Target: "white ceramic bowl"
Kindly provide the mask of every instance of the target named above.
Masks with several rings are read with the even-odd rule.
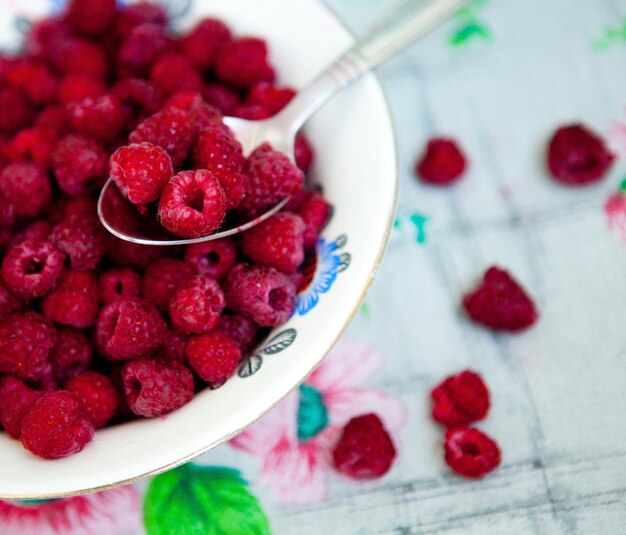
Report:
[[[273,407],[301,383],[326,355],[355,314],[380,263],[393,219],[397,181],[397,168],[392,123],[382,90],[374,76],[369,75],[330,102],[307,124],[306,129],[317,151],[315,174],[335,208],[334,216],[323,234],[317,271],[313,283],[300,299],[297,311],[288,323],[273,332],[247,366],[241,367],[240,376],[255,370],[249,377],[235,376],[219,389],[203,391],[188,405],[166,417],[138,421],[98,431],[93,441],[79,454],[57,461],[44,461],[30,454],[19,443],[0,432],[0,497],[33,499],[60,496],[107,488],[175,467],[234,436]],[[227,21],[238,35],[254,34],[266,37],[270,43],[272,59],[278,69],[281,83],[302,87],[353,41],[350,34],[327,8],[317,0],[194,0],[177,23],[185,28],[204,15],[218,16]],[[53,0],[25,0],[19,3],[1,0],[0,34],[16,41],[14,5],[28,17],[42,14],[61,3]],[[185,1],[169,2],[180,7]]]

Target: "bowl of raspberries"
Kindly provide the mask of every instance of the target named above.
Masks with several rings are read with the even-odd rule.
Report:
[[[0,336],[0,498],[49,498],[112,487],[177,466],[229,439],[277,405],[322,361],[357,311],[381,261],[393,219],[397,182],[395,144],[388,106],[376,78],[371,74],[321,109],[298,137],[293,159],[264,144],[247,155],[222,120],[226,115],[258,120],[275,114],[353,40],[333,14],[318,0],[195,0],[187,2],[117,2],[110,0],[31,1],[18,3],[1,2],[0,107]],[[107,232],[97,217],[97,194],[111,177],[120,195],[142,214],[154,212],[155,219],[175,236],[195,237],[219,230],[228,218],[256,216],[289,194],[290,200],[281,211],[254,228],[236,236],[184,246],[162,247],[128,243]]]

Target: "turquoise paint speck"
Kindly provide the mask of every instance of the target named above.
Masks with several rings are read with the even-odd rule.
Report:
[[[299,441],[306,441],[316,436],[328,425],[329,421],[327,410],[323,402],[323,398],[320,392],[316,389],[308,385],[304,384],[299,387],[300,397],[297,418],[297,432]]]
[[[420,244],[424,244],[427,238],[425,228],[428,218],[422,214],[414,213],[409,216],[410,220],[416,228],[416,242]]]

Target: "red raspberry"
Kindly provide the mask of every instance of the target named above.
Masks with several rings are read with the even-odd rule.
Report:
[[[0,280],[0,322],[15,314],[17,314],[23,311],[25,307],[25,303],[22,299],[10,292],[10,291],[1,278]]]
[[[370,413],[365,415],[352,418],[343,429],[341,436],[332,453],[334,467],[343,474],[355,479],[367,479],[378,478],[388,472],[396,456],[396,451],[392,439],[377,414]]]
[[[219,47],[230,41],[232,37],[229,29],[224,23],[219,20],[211,18],[205,18],[198,23],[191,32],[181,39],[180,44],[181,48],[184,52],[196,65],[199,69],[206,70],[212,67],[218,51]]]
[[[207,276],[196,276],[188,281],[176,291],[169,304],[170,317],[174,327],[184,332],[191,333],[201,333],[209,331],[215,327],[225,306],[224,295],[217,281]]]
[[[151,263],[162,256],[165,252],[163,247],[142,245],[122,240],[106,232],[105,243],[106,241],[106,257],[117,266],[124,266],[131,267],[138,270],[143,270]]]
[[[161,106],[162,96],[152,83],[146,80],[135,78],[128,78],[118,82],[111,91],[122,101],[127,117],[136,120],[136,117],[154,114],[159,110]]]
[[[264,143],[252,152],[246,161],[245,168],[248,177],[249,185],[248,191],[240,206],[249,216],[258,215],[271,208],[288,196],[295,196],[303,189],[304,175],[284,154],[273,150],[268,143]]]
[[[466,370],[456,375],[447,378],[432,390],[431,397],[434,402],[432,412],[433,419],[449,428],[463,427],[477,420],[484,419],[489,409],[490,403],[489,392],[480,375],[470,370]]]
[[[107,155],[99,145],[87,137],[72,134],[65,137],[57,143],[52,153],[52,166],[58,185],[66,194],[77,195],[88,191],[103,182],[107,169]]]
[[[80,72],[70,72],[64,76],[59,85],[57,98],[60,103],[66,105],[76,102],[80,102],[88,98],[95,100],[105,94],[106,90],[106,86],[102,80],[86,73]]]
[[[142,291],[144,296],[151,301],[162,311],[167,311],[170,300],[179,288],[195,275],[195,270],[193,265],[172,258],[165,257],[158,259],[147,268],[142,281]]]
[[[66,18],[71,28],[76,32],[91,35],[101,34],[109,28],[113,22],[116,14],[116,0],[70,0],[66,8]]]
[[[124,126],[125,118],[123,113],[121,101],[114,95],[106,95],[96,98],[88,97],[81,101],[72,103],[69,107],[70,114],[73,126],[78,133],[88,136],[96,140],[105,142],[113,140],[120,132]]]
[[[46,65],[40,61],[24,59],[25,60],[19,60],[13,64],[8,75],[8,80],[11,85],[26,95],[31,102],[38,105],[47,104],[55,100],[57,91],[58,81],[56,77]]]
[[[239,264],[231,270],[224,288],[227,306],[235,312],[249,318],[261,326],[277,326],[287,321],[292,313],[296,303],[296,286],[288,276],[274,269],[261,266],[252,266],[245,264]]]
[[[27,312],[20,315],[14,315],[0,324],[0,371],[25,379],[36,379],[42,377],[49,367],[46,359],[55,341],[55,329],[43,316],[35,312]]]
[[[242,316],[234,315],[226,315],[221,316],[215,330],[223,333],[237,342],[243,355],[248,354],[255,344],[257,336],[257,328],[253,321]]]
[[[81,451],[87,443],[92,440],[94,431],[93,425],[84,414],[77,399],[67,391],[57,391],[48,393],[35,402],[33,406],[23,419],[22,426],[21,441],[25,448],[36,455],[48,459],[55,459],[64,457]]]
[[[310,191],[305,194],[300,205],[297,210],[297,213],[301,218],[304,224],[303,240],[305,248],[316,244],[320,233],[327,223],[332,213],[332,207],[320,192]]]
[[[579,186],[596,182],[605,176],[613,164],[615,157],[609,150],[601,138],[582,124],[573,124],[559,128],[554,134],[550,141],[548,149],[547,162],[550,172],[557,181],[570,186]]]
[[[36,391],[27,386],[20,380],[10,376],[4,376],[0,381],[0,422],[5,430],[15,439],[19,439],[21,434],[21,426],[23,418],[30,410],[34,404],[45,393]]]
[[[158,24],[154,24],[149,23],[139,25],[132,29],[121,45],[118,53],[117,60],[118,70],[120,74],[128,76],[147,77],[155,61],[170,48],[170,41],[167,36],[165,26]]]
[[[54,378],[62,383],[74,376],[80,373],[87,371],[92,365],[92,350],[90,342],[86,335],[82,331],[67,327],[61,327],[57,329],[56,342],[50,351],[48,358]]]
[[[195,66],[187,56],[177,53],[167,53],[158,58],[152,67],[150,77],[156,88],[166,95],[171,95],[178,91],[185,90],[199,90],[203,84],[203,80]]]
[[[154,24],[164,26],[168,25],[168,17],[167,12],[163,6],[150,2],[138,2],[131,4],[127,4],[121,7],[116,20],[116,32],[118,36],[123,37],[127,35],[134,28],[142,24]]]
[[[198,336],[194,336],[189,339],[186,350],[187,359],[189,364],[198,375],[212,387],[220,386],[233,374],[241,358],[241,350],[237,342],[220,331],[215,331]]]
[[[146,300],[127,299],[114,301],[101,309],[96,325],[96,342],[99,352],[110,360],[115,361],[129,360],[147,355],[159,346],[166,331],[166,325],[154,304]]]
[[[71,128],[70,119],[65,106],[55,105],[49,105],[41,111],[35,122],[35,127],[42,128],[53,131],[58,138],[69,133]]]
[[[101,47],[89,40],[77,38],[72,38],[64,41],[52,51],[52,61],[57,70],[62,73],[79,72],[89,74],[97,78],[104,79],[107,75],[109,70],[109,66],[106,54]]]
[[[70,217],[55,226],[49,240],[56,245],[58,249],[67,254],[74,269],[81,270],[94,269],[105,254],[105,231],[96,215],[81,215],[77,214]]]
[[[227,43],[219,49],[215,62],[215,73],[219,79],[235,87],[244,89],[263,81],[270,82],[274,80],[275,74],[267,59],[267,46],[264,40],[256,38],[241,38]]]
[[[163,148],[149,143],[141,143],[121,147],[112,154],[110,161],[110,174],[123,195],[135,204],[151,203],[158,199],[164,186],[174,174],[171,158]]]
[[[42,301],[42,308],[46,317],[59,324],[70,326],[81,329],[91,327],[95,324],[99,310],[97,277],[90,271],[76,271],[66,268],[59,278],[57,285]]]
[[[208,128],[222,125],[223,115],[219,109],[213,105],[202,102],[192,104],[189,108],[192,121],[197,131],[200,132]]]
[[[58,196],[54,211],[49,216],[49,221],[56,226],[70,218],[76,216],[93,216],[96,211],[97,203],[96,199],[86,194],[71,197],[67,196]]]
[[[167,360],[174,360],[180,362],[185,362],[185,352],[188,336],[187,334],[177,331],[170,330],[165,336],[162,346],[160,349],[160,355]]]
[[[21,92],[11,87],[0,89],[0,109],[3,111],[0,115],[0,131],[8,133],[14,133],[30,126],[34,118],[34,110],[31,104]]]
[[[218,110],[204,103],[204,99],[199,91],[194,89],[181,89],[171,94],[162,107],[175,107],[190,112],[194,107],[203,106],[208,106],[216,111],[214,112],[221,117],[221,112]],[[196,123],[196,118],[192,116],[192,121]]]
[[[425,152],[415,165],[415,172],[424,182],[435,185],[448,185],[454,182],[462,175],[466,168],[466,158],[457,143],[453,139],[439,138],[434,138],[429,140]]]
[[[236,263],[237,257],[237,249],[233,241],[229,238],[221,238],[223,239],[213,240],[195,244],[191,244],[186,247],[185,258],[185,262],[194,266],[199,275],[206,275],[215,279],[220,280],[224,278]]]
[[[131,143],[149,142],[165,149],[169,154],[175,167],[181,165],[187,155],[195,134],[189,113],[171,106],[147,118],[131,133],[129,139]]]
[[[53,51],[57,49],[63,42],[72,37],[72,32],[65,20],[59,18],[49,17],[33,23],[28,30],[25,39],[25,50],[28,56],[46,59],[50,57]]]
[[[244,254],[255,263],[274,268],[285,273],[293,273],[302,263],[304,259],[303,236],[305,226],[300,216],[287,212],[281,212],[247,231],[241,234],[241,248]]]
[[[170,360],[138,359],[124,365],[121,372],[124,386],[125,397],[132,412],[138,415],[146,417],[155,417],[169,413],[183,406],[193,398],[194,390],[194,381],[192,372],[185,366],[179,362]]]
[[[9,250],[2,263],[2,277],[6,285],[14,294],[27,299],[32,299],[46,295],[54,285],[63,268],[65,255],[61,252],[50,242],[25,241]]]
[[[459,428],[446,431],[444,446],[446,463],[457,473],[468,478],[480,478],[495,469],[501,463],[501,454],[497,443],[485,434],[474,428]]]
[[[216,107],[225,115],[232,115],[233,110],[240,104],[240,98],[237,92],[220,83],[209,83],[204,85],[201,91],[206,102]]]
[[[47,209],[52,197],[52,187],[47,175],[39,166],[29,163],[14,163],[5,167],[0,174],[0,224],[8,226],[38,217]]]
[[[118,394],[110,379],[102,374],[93,371],[89,371],[70,378],[66,384],[65,389],[72,394],[78,401],[84,413],[92,423],[95,429],[103,428],[108,421],[112,419],[115,413],[118,403]]]
[[[138,297],[140,293],[140,285],[141,279],[138,273],[129,268],[112,268],[101,273],[99,280],[99,293],[101,301],[106,304],[110,303],[120,298],[125,299]]]
[[[242,104],[234,109],[232,113],[233,116],[248,120],[255,121],[266,119],[272,116],[272,113],[266,108],[260,105],[254,104]]]
[[[494,266],[485,271],[481,285],[475,290],[464,297],[462,304],[469,317],[476,322],[496,330],[510,331],[514,332],[523,330],[533,325],[537,320],[539,315],[533,302],[522,287],[516,282],[508,272]]]
[[[7,157],[14,162],[23,161],[28,161],[39,166],[43,169],[49,169],[51,162],[51,154],[54,146],[58,138],[56,132],[50,129],[36,126],[35,127],[21,131],[13,138],[5,150]],[[34,191],[32,193],[39,193]]]
[[[218,173],[224,171],[240,172],[244,163],[243,149],[241,145],[236,139],[231,131],[223,125],[219,124],[204,129],[199,135],[196,141],[193,152],[193,158],[195,167],[202,169],[207,169],[213,173]]]
[[[286,106],[296,94],[295,90],[289,87],[280,88],[266,82],[259,82],[252,86],[249,91],[247,96],[246,103],[253,105],[258,105],[268,110],[271,115],[276,114]]]
[[[307,173],[310,169],[315,158],[315,153],[308,139],[302,134],[298,134],[295,139],[294,156],[296,164],[304,173]]]
[[[12,235],[12,237],[8,245],[10,249],[26,241],[47,241],[52,231],[52,225],[47,221],[39,220],[31,223],[18,232]]]
[[[162,225],[173,234],[186,238],[194,238],[211,234],[222,224],[226,211],[226,202],[224,193],[218,181],[211,172],[202,169],[195,171],[183,171],[174,176],[164,188],[158,207],[158,215]]]

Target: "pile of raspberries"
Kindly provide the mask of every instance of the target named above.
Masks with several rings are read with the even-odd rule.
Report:
[[[187,34],[180,36],[170,32],[165,10],[147,2],[119,8],[113,0],[71,0],[64,14],[35,23],[29,31],[20,55],[0,58],[0,421],[5,431],[36,455],[52,460],[78,452],[92,439],[95,429],[132,418],[162,416],[188,403],[200,389],[222,385],[268,330],[285,322],[293,311],[298,290],[307,284],[317,239],[329,216],[331,207],[319,192],[304,190],[304,176],[314,155],[304,136],[298,138],[295,163],[265,144],[245,158],[236,139],[222,123],[223,113],[256,120],[276,114],[296,93],[291,89],[276,87],[264,40],[250,37],[236,38],[221,20],[203,19]],[[96,215],[96,200],[101,186],[112,175],[122,193],[139,208],[157,201],[162,224],[181,236],[198,236],[215,230],[229,209],[248,217],[261,212],[288,195],[292,198],[284,210],[242,236],[175,248],[141,246],[122,241],[105,232]]]

